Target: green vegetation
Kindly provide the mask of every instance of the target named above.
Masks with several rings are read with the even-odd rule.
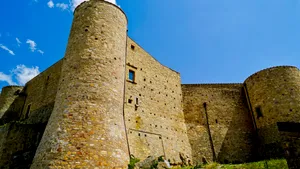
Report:
[[[135,164],[139,162],[141,160],[137,158],[136,158],[132,155],[130,155],[130,163],[128,165],[128,169],[134,169]]]
[[[276,160],[272,160],[256,162],[241,164],[224,164],[212,163],[201,166],[191,167],[187,167],[177,168],[180,169],[201,169],[199,168],[208,169],[288,169],[288,167],[287,163],[285,159],[278,159]]]

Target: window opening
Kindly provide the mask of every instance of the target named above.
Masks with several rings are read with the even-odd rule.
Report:
[[[255,108],[257,115],[257,119],[260,119],[258,118],[263,117],[262,111],[260,106],[259,106]]]
[[[129,80],[133,82],[135,81],[135,72],[131,70],[129,70]]]
[[[30,103],[27,107],[25,118],[27,119],[29,117],[31,106],[31,105]]]
[[[135,46],[133,45],[131,45],[131,49],[134,50],[135,48]]]

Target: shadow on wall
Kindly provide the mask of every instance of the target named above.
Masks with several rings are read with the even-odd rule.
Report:
[[[251,109],[248,114],[244,114],[240,112],[241,108],[240,105],[245,104],[246,106],[247,102],[240,104],[236,104],[235,107],[236,111],[232,114],[232,118],[225,136],[223,140],[221,148],[217,156],[217,161],[221,163],[237,163],[252,162],[261,160],[280,159],[284,158],[284,153],[282,145],[276,124],[264,126],[259,129],[255,130],[251,124],[252,122]],[[240,99],[242,102],[246,101],[245,97],[245,93],[243,91]],[[246,159],[246,161],[240,160],[241,159]]]
[[[37,148],[42,136],[46,125],[44,124],[24,124],[12,122],[0,127],[0,136],[1,134],[0,143],[0,163],[1,169],[8,169],[12,168],[17,169],[29,169]]]
[[[232,114],[230,122],[226,132],[225,136],[222,141],[219,152],[217,155],[217,161],[221,163],[228,164],[228,163],[237,164],[248,162],[253,162],[258,160],[257,155],[257,149],[255,148],[259,144],[255,140],[255,133],[252,124],[250,112],[244,111],[246,112],[241,112],[241,105],[245,105],[247,103],[240,103],[242,104],[235,105],[233,109],[237,109]],[[244,95],[244,91],[240,97],[241,102],[245,102]]]
[[[238,95],[234,94],[235,98],[233,99],[233,103],[230,109],[231,113],[227,115],[232,117],[226,120],[225,124],[215,124],[210,127],[212,131],[212,137],[214,144],[214,148],[216,152],[216,160],[221,163],[231,163],[235,164],[239,163],[252,162],[257,160],[257,153],[256,148],[257,144],[255,141],[255,133],[252,122],[250,113],[247,107],[246,99],[245,94],[242,87]],[[225,134],[219,132],[221,131],[226,131]],[[209,113],[209,106],[208,111]]]
[[[16,169],[29,169],[35,154],[37,148],[39,144],[52,111],[54,106],[54,102],[33,111],[28,110],[24,110],[24,105],[26,98],[25,89],[21,92],[20,92],[13,102],[4,114],[0,120],[0,168],[3,169],[13,168]],[[24,112],[24,114],[21,113]]]
[[[21,120],[22,112],[23,108],[26,98],[25,89],[23,89],[23,90],[15,94],[19,96],[18,97],[17,96],[9,107],[4,113],[0,120],[0,125],[3,125],[10,122],[11,121],[17,121]]]
[[[252,121],[251,115],[248,108],[246,96],[243,88],[243,84],[197,84],[193,85],[183,85],[184,96],[184,109],[186,122],[189,128],[188,130],[189,138],[193,150],[193,161],[200,163],[207,161],[217,161],[223,163],[241,163],[255,161],[256,159],[255,144],[254,140],[255,132]]]

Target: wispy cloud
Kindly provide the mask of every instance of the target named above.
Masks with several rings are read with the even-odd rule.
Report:
[[[68,9],[69,7],[69,5],[64,3],[56,3],[56,7],[61,9],[64,10]]]
[[[33,53],[36,49],[37,44],[32,40],[28,39],[26,42],[28,45],[29,43],[29,48]]]
[[[39,49],[38,51],[37,49],[37,52],[43,55],[44,53],[45,52]]]
[[[4,72],[0,72],[0,81],[2,81],[6,82],[10,85],[17,85],[15,84],[17,83],[13,82],[12,77],[12,75],[8,75],[3,73]]]
[[[59,8],[63,11],[67,10],[68,12],[69,10],[68,11],[69,8],[70,7],[69,4],[63,3],[57,3],[55,4],[53,0],[49,0],[49,2],[47,4],[49,8],[55,8],[53,7]],[[71,6],[71,1],[70,3]]]
[[[17,38],[16,39],[17,43],[19,47],[20,47],[20,46],[22,42]]]
[[[18,84],[20,85],[24,85],[30,80],[36,76],[40,73],[39,69],[40,68],[36,66],[36,67],[29,68],[24,65],[18,65],[15,70],[14,68],[12,71],[13,75],[16,79]]]
[[[9,54],[14,55],[15,55],[15,53],[7,47],[1,44],[0,43],[0,48],[8,52]]]
[[[24,65],[17,65],[16,68],[11,70],[9,75],[2,72],[0,72],[0,81],[4,81],[8,83],[10,85],[24,85],[30,80],[36,76],[40,73],[39,68],[40,67],[27,67]],[[17,80],[16,81],[15,83],[13,79]]]
[[[44,54],[44,50],[43,52],[42,50],[37,48],[37,43],[34,41],[29,39],[28,38],[26,42],[29,46],[29,50],[30,48],[31,52],[35,52],[36,51],[41,54],[43,55]]]
[[[47,4],[49,8],[54,8],[54,2],[51,0],[47,3]]]

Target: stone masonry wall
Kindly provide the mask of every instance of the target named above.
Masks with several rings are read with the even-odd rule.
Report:
[[[130,148],[130,153],[138,158],[143,159],[150,155],[155,156],[165,155],[172,163],[180,162],[179,152],[191,157],[191,150],[187,135],[182,106],[182,96],[180,74],[162,65],[146,52],[132,40],[128,38],[127,47],[126,76],[125,105],[125,118],[129,142]],[[129,70],[134,72],[135,76],[133,82],[129,78]]]
[[[29,118],[31,119],[31,123],[43,123],[47,122],[52,112],[52,108],[48,109],[45,108],[48,107],[53,107],[55,102],[56,94],[58,89],[58,85],[60,77],[62,64],[63,64],[63,60],[61,60],[56,63],[43,72],[41,73],[26,84],[25,89],[26,99],[22,113],[21,118],[22,119]]]
[[[30,168],[37,146],[38,146],[46,125],[51,114],[54,104],[60,76],[60,72],[62,64],[62,60],[61,60],[28,82],[25,87],[15,87],[9,89],[10,95],[15,98],[9,107],[5,112],[0,121],[1,124],[0,129],[0,168],[16,168],[25,169]],[[6,87],[3,94],[7,95]],[[29,104],[31,110],[27,110]],[[27,111],[29,115],[26,115]]]
[[[192,149],[194,162],[201,163],[206,160],[211,161],[216,160],[223,163],[234,163],[252,161],[253,157],[252,147],[253,145],[253,137],[254,131],[250,114],[247,104],[242,84],[198,84],[193,85],[182,85],[183,95],[183,103],[186,123],[187,125],[187,129]],[[205,112],[204,104],[206,104],[206,108],[207,112]]]
[[[18,96],[18,94],[22,91],[23,87],[19,86],[6,86],[8,87],[3,87],[2,90],[0,97],[0,118],[1,118]]]
[[[58,91],[56,96],[55,105],[44,134],[39,146],[31,167],[32,169],[49,168],[103,168],[126,169],[129,162],[129,157],[123,115],[125,62],[126,50],[127,26],[127,20],[125,14],[116,6],[108,2],[97,0],[92,0],[84,2],[76,8],[72,27],[62,68]]]
[[[300,78],[300,72],[298,68],[290,66],[280,66],[267,69],[261,71],[256,73],[248,78],[245,82],[248,93],[248,97],[251,103],[251,107],[253,112],[253,117],[255,121],[262,148],[261,152],[262,152],[261,156],[268,158],[280,158],[283,156],[283,152],[281,148],[280,137],[277,126],[277,122],[300,122],[300,84],[299,86]]]
[[[0,126],[0,169],[29,169],[37,147],[44,131],[45,124],[28,124],[12,122],[2,126]]]

